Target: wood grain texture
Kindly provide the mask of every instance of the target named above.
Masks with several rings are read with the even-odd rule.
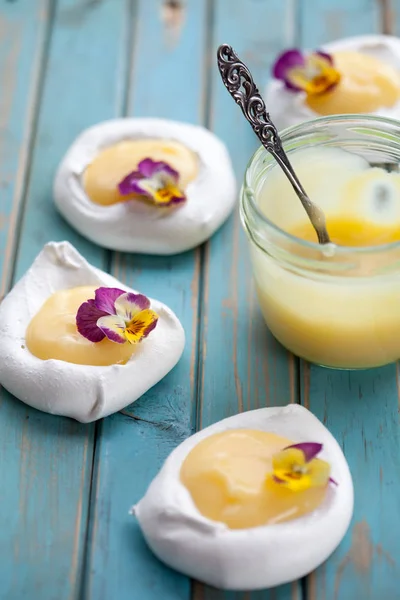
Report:
[[[26,0],[16,5],[3,5],[0,15],[0,86],[1,90],[0,105],[0,192],[1,196],[0,211],[0,298],[3,297],[9,286],[12,275],[15,248],[18,235],[17,231],[23,198],[23,193],[33,127],[43,61],[50,24],[50,0],[40,0],[33,5]]]
[[[330,559],[307,579],[307,600],[342,600],[386,598],[397,598],[400,572],[397,536],[400,525],[397,507],[400,501],[400,489],[398,478],[400,464],[399,409],[398,379],[395,366],[363,372],[343,372],[323,369],[303,363],[302,368],[302,402],[322,420],[342,445],[352,473],[355,487],[355,510],[351,527],[345,539]],[[302,4],[302,24],[303,44],[313,48],[322,42],[340,37],[379,32],[384,16],[381,12],[382,3],[370,0],[344,0],[333,3],[321,0]],[[392,14],[392,27],[396,29],[396,20]]]
[[[321,44],[341,38],[377,32],[379,25],[380,9],[379,0],[336,0],[332,2],[328,0],[311,0],[304,3],[299,1],[299,8],[301,43],[303,47],[313,48]]]
[[[200,388],[198,411],[198,426],[203,428],[223,418],[241,411],[264,406],[283,405],[297,401],[297,366],[294,360],[269,334],[260,314],[254,292],[246,238],[241,229],[238,211],[207,245],[202,302]],[[296,30],[294,4],[275,0],[249,0],[234,3],[227,0],[217,0],[215,4],[213,42],[209,51],[209,60],[212,76],[212,91],[210,109],[212,130],[226,142],[230,151],[240,186],[247,163],[258,144],[250,126],[223,86],[216,68],[216,49],[221,42],[230,43],[241,57],[250,67],[259,86],[265,85],[269,77],[271,63],[275,55],[288,43],[288,31],[292,36]],[[272,590],[249,593],[225,593],[196,583],[194,593],[195,600],[278,600],[300,598],[300,587],[288,585]]]
[[[55,417],[30,409],[1,390],[0,402],[2,417],[0,421],[1,529],[0,597],[6,599],[39,598],[43,600],[71,600],[79,597],[81,583],[93,454],[94,427]],[[125,20],[124,2],[108,0],[92,6],[70,0],[60,0],[57,4],[49,47],[49,54],[44,63],[45,75],[35,141],[26,194],[26,204],[16,265],[16,277],[20,278],[46,241],[68,239],[90,260],[99,266],[103,265],[103,252],[86,242],[71,230],[56,213],[52,205],[51,194],[52,180],[57,163],[80,130],[97,121],[113,116],[119,102],[117,81],[121,57],[120,42]],[[41,20],[50,18],[39,2],[21,2],[18,17],[21,29],[37,29],[38,36],[28,31],[26,39],[32,43],[39,37]],[[24,152],[23,140],[18,148],[18,134],[8,150],[16,162],[19,152]],[[23,98],[30,99],[38,95],[32,88],[24,91],[19,83],[20,107]],[[35,57],[38,51],[37,45],[24,50],[24,61]],[[25,72],[27,86],[30,80],[27,68],[21,64],[22,76]],[[22,118],[24,111],[13,118]]]
[[[142,256],[117,254],[113,259],[112,270],[116,276],[146,294],[164,301],[176,312],[186,330],[186,348],[180,363],[166,378],[125,411],[103,421],[97,443],[95,487],[93,497],[86,588],[86,597],[91,600],[109,600],[118,589],[118,600],[149,600],[160,598],[167,600],[188,600],[190,593],[190,580],[160,564],[147,548],[134,518],[128,514],[129,507],[139,500],[171,450],[192,433],[191,424],[196,391],[197,318],[201,261],[199,249],[171,257]],[[170,20],[166,19],[161,2],[138,1],[133,17],[135,22],[130,90],[127,103],[128,114],[136,116],[160,116],[195,123],[201,122],[204,111],[204,92],[207,88],[204,66],[208,4],[205,0],[191,0],[186,2],[172,33]]]
[[[224,89],[215,66],[215,50],[222,41],[232,44],[263,86],[276,52],[299,41],[311,49],[330,39],[380,30],[400,33],[400,10],[394,0],[285,0],[188,0],[179,3],[154,0],[20,0],[1,3],[0,14],[0,295],[23,274],[46,241],[68,239],[95,265],[110,269],[121,280],[171,306],[186,327],[187,345],[179,366],[134,405],[92,427],[31,410],[0,389],[0,496],[2,507],[0,522],[0,600],[115,600],[348,600],[398,597],[399,561],[397,553],[400,456],[400,372],[398,367],[353,373],[330,371],[300,363],[283,350],[266,331],[254,295],[246,243],[237,213],[203,248],[174,257],[131,256],[106,252],[76,234],[58,215],[52,206],[51,189],[55,168],[75,136],[85,127],[116,115],[155,116],[206,124],[228,144],[239,180],[257,143],[241,112]],[[223,592],[195,583],[163,566],[148,549],[128,508],[139,499],[171,450],[196,429],[242,410],[297,401],[301,400],[324,422],[342,444],[353,474],[356,494],[355,515],[349,534],[331,558],[304,582],[253,593]]]
[[[22,232],[18,255],[17,277],[23,274],[30,265],[33,258],[48,240],[68,240],[92,263],[99,267],[106,266],[106,253],[73,230],[56,211],[52,201],[52,190],[54,173],[65,152],[78,134],[84,129],[98,122],[119,115],[126,94],[121,82],[125,74],[126,10],[127,2],[123,0],[102,0],[99,4],[80,0],[59,0],[52,30],[50,50],[47,62],[45,83],[41,100],[38,130],[32,154],[32,167],[23,219]]]

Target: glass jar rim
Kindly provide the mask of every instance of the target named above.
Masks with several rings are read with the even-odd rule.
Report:
[[[287,142],[295,139],[297,134],[304,132],[310,127],[327,125],[341,122],[350,124],[352,122],[360,125],[376,123],[392,128],[396,129],[399,137],[399,152],[400,150],[400,121],[395,119],[373,115],[361,114],[346,114],[342,115],[333,115],[320,117],[291,126],[279,132],[283,145]],[[248,190],[253,190],[250,195],[246,194],[247,198],[247,203],[256,219],[258,219],[266,228],[271,230],[283,239],[297,244],[301,247],[311,250],[317,250],[321,251],[321,245],[317,242],[304,240],[286,231],[271,221],[259,207],[253,188],[249,180],[251,170],[254,164],[264,156],[270,156],[266,149],[262,146],[259,146],[250,159],[247,165],[244,178],[244,187]],[[335,255],[339,256],[343,254],[356,254],[360,255],[385,252],[400,248],[400,241],[378,245],[357,247],[353,246],[335,245]],[[241,208],[245,213],[244,200],[244,195],[242,192],[241,197]],[[272,165],[275,161],[271,156]]]

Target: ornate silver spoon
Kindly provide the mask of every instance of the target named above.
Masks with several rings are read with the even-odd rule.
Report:
[[[284,150],[277,130],[270,118],[263,100],[248,68],[238,57],[230,45],[224,44],[218,48],[217,55],[218,66],[224,85],[235,101],[241,108],[244,115],[264,147],[272,155],[287,177],[300,200],[317,234],[319,243],[324,244],[331,243],[326,227],[326,220],[323,211],[310,200],[296,175],[292,166]]]

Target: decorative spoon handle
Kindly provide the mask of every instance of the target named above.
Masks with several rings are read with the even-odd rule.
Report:
[[[251,125],[253,130],[267,151],[273,156],[287,176],[302,204],[317,234],[319,243],[324,244],[331,243],[326,228],[326,224],[324,212],[310,200],[299,180],[283,148],[279,134],[268,113],[264,102],[248,68],[238,57],[230,45],[224,44],[218,48],[217,55],[218,67],[224,84],[228,91],[235,101],[241,108],[244,115]]]

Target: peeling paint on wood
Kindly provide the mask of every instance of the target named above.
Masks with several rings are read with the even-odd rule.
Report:
[[[396,20],[395,9],[392,0],[377,0],[379,9],[380,17],[380,29],[382,33],[389,35],[393,35],[395,31],[395,26]]]
[[[362,521],[354,524],[351,534],[351,546],[349,551],[344,556],[338,565],[335,583],[334,598],[338,600],[341,598],[341,588],[344,583],[344,579],[347,569],[352,567],[361,576],[369,572],[373,565],[373,560],[385,560],[392,568],[395,564],[395,561],[388,552],[383,549],[381,544],[374,545],[371,539],[371,533],[367,521]]]
[[[169,46],[175,46],[179,41],[180,36],[185,23],[186,9],[185,1],[181,0],[163,0],[161,8],[161,19],[163,23],[166,43]]]
[[[90,18],[90,12],[94,9],[98,8],[103,1],[110,1],[108,0],[76,0],[70,5],[72,3],[67,4],[60,10],[58,18],[59,23],[66,26],[72,27],[83,26],[85,18]]]

